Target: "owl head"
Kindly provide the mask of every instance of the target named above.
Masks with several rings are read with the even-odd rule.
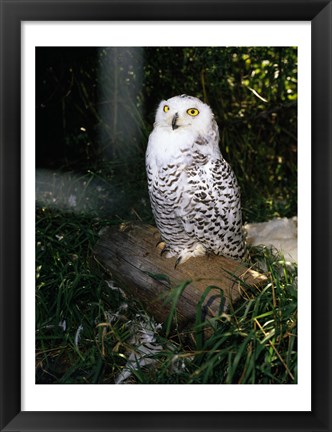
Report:
[[[211,108],[207,105],[197,98],[183,94],[171,98],[167,100],[163,100],[159,105],[156,113],[156,117],[154,127],[168,128],[176,133],[186,130],[195,131],[198,133],[204,133],[211,129],[212,123],[215,122]]]

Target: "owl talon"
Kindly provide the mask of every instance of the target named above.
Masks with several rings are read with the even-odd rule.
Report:
[[[174,269],[178,268],[176,267],[181,264],[182,259],[181,255],[180,257],[178,257],[175,263],[174,268]]]
[[[160,254],[160,256],[162,256],[166,253],[170,251],[167,245],[165,245],[161,251]]]

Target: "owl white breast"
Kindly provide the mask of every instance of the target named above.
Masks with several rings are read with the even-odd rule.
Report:
[[[232,170],[221,154],[219,147],[219,134],[218,127],[210,107],[197,98],[185,95],[173,97],[160,103],[157,111],[153,130],[150,135],[146,155],[146,165],[149,193],[153,214],[162,239],[166,245],[164,250],[166,257],[177,256],[177,263],[182,263],[191,257],[202,255],[208,252],[239,259],[243,258],[245,251],[245,243],[243,238],[240,193],[236,178]]]

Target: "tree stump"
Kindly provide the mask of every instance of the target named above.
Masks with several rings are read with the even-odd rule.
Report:
[[[140,301],[157,322],[164,322],[168,315],[172,304],[166,298],[175,290],[181,290],[176,306],[177,322],[178,326],[182,327],[195,320],[197,305],[201,306],[206,318],[215,316],[227,310],[231,304],[240,299],[246,288],[258,286],[266,282],[267,277],[243,265],[245,264],[221,256],[211,255],[192,258],[175,268],[175,258],[166,258],[160,255],[161,250],[157,247],[160,237],[158,230],[153,226],[134,223],[129,223],[118,226],[111,226],[102,230],[98,241],[94,249],[94,256],[97,261],[128,295]]]

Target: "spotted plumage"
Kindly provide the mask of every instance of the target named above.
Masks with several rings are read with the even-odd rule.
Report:
[[[182,263],[191,257],[212,253],[240,259],[245,255],[245,244],[243,236],[239,185],[232,170],[221,154],[219,147],[219,130],[210,107],[197,98],[185,95],[180,95],[161,102],[157,110],[153,131],[150,135],[146,155],[146,165],[149,193],[153,214],[162,239],[166,245],[163,252],[167,257],[176,256],[177,262]]]

